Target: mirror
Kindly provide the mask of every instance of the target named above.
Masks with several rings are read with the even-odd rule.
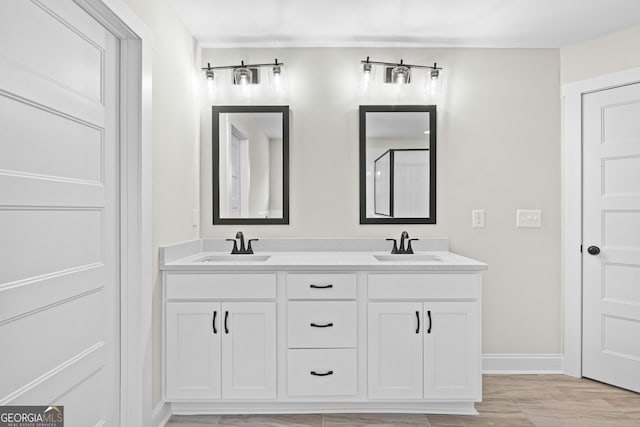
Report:
[[[289,224],[289,166],[288,162],[289,144],[289,106],[214,106],[212,122],[213,166],[213,224]]]
[[[360,106],[360,224],[382,224],[387,223],[410,224],[436,224],[436,105],[417,105],[415,106]]]

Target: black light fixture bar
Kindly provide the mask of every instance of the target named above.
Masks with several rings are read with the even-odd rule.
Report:
[[[361,64],[370,64],[388,66],[390,67],[403,66],[410,68],[424,69],[435,70],[442,70],[443,68],[437,66],[437,63],[434,63],[433,66],[429,66],[412,64],[405,64],[402,59],[399,63],[390,62],[376,61],[371,61],[368,56],[365,60],[361,60]]]
[[[210,63],[207,63],[207,66],[201,68],[202,71],[217,70],[235,69],[240,68],[257,68],[266,67],[283,66],[284,64],[283,62],[279,62],[276,58],[274,63],[249,64],[244,64],[243,60],[241,64],[236,65],[218,66],[211,66]]]

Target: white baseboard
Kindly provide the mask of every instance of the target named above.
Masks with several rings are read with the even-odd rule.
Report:
[[[563,374],[563,370],[562,366],[563,358],[563,354],[482,354],[482,370],[484,374]]]
[[[164,402],[160,402],[154,409],[152,414],[151,427],[163,427],[167,423],[169,419],[172,415],[172,410],[170,404]]]

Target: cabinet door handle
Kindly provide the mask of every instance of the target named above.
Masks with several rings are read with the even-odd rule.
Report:
[[[310,284],[310,288],[315,289],[329,289],[333,288],[333,286],[332,284],[322,285]]]
[[[310,323],[311,328],[312,327],[321,328],[333,327],[333,323],[318,324],[316,323]]]
[[[227,334],[229,333],[228,324],[228,319],[229,311],[225,311],[225,315],[224,324],[225,334]]]
[[[427,312],[428,322],[429,320],[429,325],[427,331],[428,334],[432,333],[431,332],[432,325],[431,312],[429,309]]]
[[[216,310],[214,311],[213,312],[213,318],[212,323],[213,333],[216,334],[217,334],[216,324],[217,310]]]
[[[333,375],[334,372],[332,370],[328,370],[330,371],[322,372],[311,371],[310,374],[314,376],[326,376]]]
[[[416,313],[417,325],[415,333],[418,334],[419,334],[420,328],[420,312],[418,311],[414,312]]]

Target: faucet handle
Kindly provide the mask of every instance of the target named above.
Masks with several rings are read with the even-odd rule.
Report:
[[[385,239],[388,241],[393,241],[393,247],[391,251],[391,254],[397,254],[398,252],[397,243],[396,239],[390,238]]]
[[[233,242],[233,248],[231,252],[231,254],[236,254],[238,253],[237,242],[235,239],[226,239],[226,241],[230,241]]]
[[[245,254],[254,254],[251,243],[254,241],[259,241],[259,239],[257,238],[253,239],[249,239],[248,242]]]
[[[408,242],[406,250],[407,255],[408,254],[414,254],[414,252],[412,248],[411,243],[413,241],[420,240],[417,238],[412,238],[408,240]]]

